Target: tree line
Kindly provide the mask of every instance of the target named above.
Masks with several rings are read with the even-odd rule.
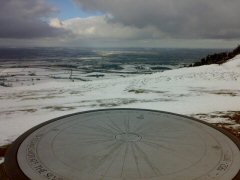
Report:
[[[190,65],[190,67],[200,66],[203,65],[218,64],[222,64],[229,60],[230,59],[231,59],[237,55],[240,54],[240,45],[237,46],[237,47],[230,52],[225,52],[217,53],[210,55],[207,56],[203,58],[198,62],[196,62]]]

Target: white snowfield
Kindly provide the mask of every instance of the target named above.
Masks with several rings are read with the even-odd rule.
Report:
[[[146,75],[140,75],[132,77],[125,77],[99,80],[84,82],[71,82],[52,80],[28,86],[8,87],[0,87],[0,145],[6,144],[13,141],[22,133],[36,125],[56,117],[76,112],[104,108],[118,108],[120,107],[152,109],[165,111],[198,117],[197,114],[208,114],[220,112],[235,111],[240,111],[240,55],[222,65],[209,65],[198,67],[178,69]],[[212,123],[216,123],[226,121],[226,120],[219,118],[202,119]]]

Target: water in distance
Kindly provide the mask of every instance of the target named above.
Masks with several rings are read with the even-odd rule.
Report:
[[[138,74],[149,74],[182,67],[197,61],[208,54],[225,51],[224,49],[169,49],[147,48],[0,48],[0,70],[3,70],[7,68],[16,69],[27,68],[29,73],[25,75],[35,76],[36,74],[47,75],[51,78],[60,79],[69,79],[85,81],[101,78],[113,78],[121,76],[122,77],[130,76]],[[9,76],[16,76],[7,70],[8,74],[3,73],[0,75],[6,77]],[[48,72],[48,74],[39,71],[36,69],[41,69]],[[21,78],[17,80],[21,81]],[[24,73],[20,74],[24,75]]]

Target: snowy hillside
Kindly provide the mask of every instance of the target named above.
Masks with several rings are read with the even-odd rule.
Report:
[[[25,131],[38,124],[53,118],[63,115],[86,110],[105,108],[114,108],[123,107],[140,108],[160,110],[188,115],[200,118],[212,123],[229,122],[233,127],[238,128],[237,124],[221,117],[219,114],[229,113],[232,111],[240,111],[240,56],[238,56],[223,65],[212,65],[189,68],[184,68],[146,75],[140,75],[133,77],[121,77],[121,78],[98,80],[86,82],[61,82],[51,80],[29,86],[7,87],[0,87],[0,145],[8,143],[12,141]]]

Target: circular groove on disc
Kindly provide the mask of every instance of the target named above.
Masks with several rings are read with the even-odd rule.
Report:
[[[5,166],[8,174],[8,170],[10,166],[15,166],[19,165],[18,177],[33,179],[86,179],[91,180],[104,179],[108,180],[133,179],[150,179],[155,180],[159,179],[170,180],[176,179],[180,180],[193,179],[207,180],[214,179],[220,179],[224,180],[239,177],[240,161],[239,147],[227,136],[221,132],[205,123],[203,123],[188,117],[170,113],[158,111],[137,109],[108,109],[104,110],[90,111],[61,117],[47,122],[32,129],[19,138],[7,154]],[[13,165],[13,157],[16,153],[16,164]]]

